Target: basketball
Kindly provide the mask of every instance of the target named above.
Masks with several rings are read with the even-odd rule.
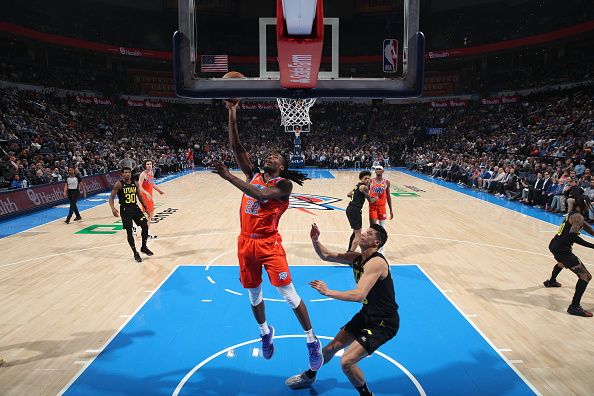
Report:
[[[245,78],[245,77],[242,73],[235,71],[230,71],[223,75],[222,79],[223,78]]]
[[[241,73],[237,71],[230,71],[223,75],[224,80],[225,79],[230,78],[245,78],[245,76]],[[240,99],[238,98],[232,98],[224,100],[232,104],[236,104],[238,103]]]

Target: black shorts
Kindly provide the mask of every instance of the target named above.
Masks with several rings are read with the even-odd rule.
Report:
[[[563,264],[565,268],[569,269],[581,264],[581,260],[574,254],[573,254],[571,250],[564,249],[560,249],[556,243],[550,242],[549,249],[553,255],[555,259]]]
[[[399,327],[399,318],[398,314],[393,318],[381,320],[370,320],[359,311],[347,324],[342,327],[343,330],[354,336],[356,340],[367,352],[370,355],[382,345],[391,339],[397,334]]]
[[[353,230],[357,230],[362,228],[362,209],[354,206],[349,205],[346,210],[346,214],[350,225]]]
[[[126,229],[133,227],[133,222],[140,226],[142,221],[146,219],[145,215],[137,205],[131,206],[120,206],[120,213],[122,221],[123,228]]]

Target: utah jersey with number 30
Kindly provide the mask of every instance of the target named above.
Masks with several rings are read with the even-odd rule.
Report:
[[[137,206],[137,187],[136,182],[132,181],[129,183],[127,183],[123,180],[120,181],[122,187],[118,190],[117,194],[118,196],[120,207]]]
[[[259,201],[245,194],[244,193],[240,209],[241,231],[242,235],[251,235],[257,237],[267,237],[278,233],[278,224],[281,217],[289,205],[289,200],[282,201],[275,199],[271,199],[263,201]],[[249,183],[259,189],[263,189],[267,187],[274,187],[278,183],[284,179],[280,177],[273,178],[265,182],[262,173],[257,173]]]

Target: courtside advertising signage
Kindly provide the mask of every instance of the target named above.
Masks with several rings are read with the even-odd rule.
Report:
[[[6,218],[40,208],[53,206],[68,200],[64,195],[64,181],[51,184],[31,187],[0,193],[0,220]],[[85,184],[86,192],[89,195],[103,191],[111,188],[113,181],[121,178],[121,171],[115,171],[108,174],[90,176],[83,178]]]

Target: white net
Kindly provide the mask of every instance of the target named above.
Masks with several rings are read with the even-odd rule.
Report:
[[[290,132],[308,132],[311,124],[309,113],[310,108],[312,107],[316,100],[316,98],[306,99],[277,98],[277,102],[281,113],[281,125],[285,127],[285,131]]]

